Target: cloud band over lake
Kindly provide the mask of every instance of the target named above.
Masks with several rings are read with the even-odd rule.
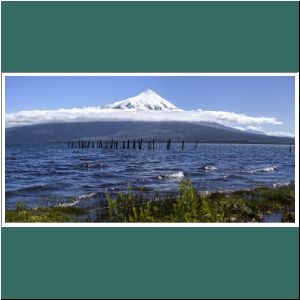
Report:
[[[76,122],[105,121],[171,121],[194,122],[206,121],[207,122],[216,122],[227,126],[246,125],[259,125],[268,124],[279,125],[283,123],[275,117],[255,116],[251,116],[234,112],[218,111],[192,110],[188,111],[183,110],[173,111],[141,111],[106,109],[95,107],[85,107],[81,108],[77,108],[52,110],[42,110],[22,111],[14,113],[5,114],[5,119],[6,127],[24,126],[29,125],[51,123]]]

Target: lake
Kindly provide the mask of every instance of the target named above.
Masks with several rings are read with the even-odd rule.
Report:
[[[261,186],[273,187],[293,183],[295,179],[295,150],[293,146],[290,154],[288,145],[214,144],[198,144],[196,150],[194,144],[185,144],[183,151],[180,144],[172,144],[169,151],[165,144],[156,144],[154,150],[148,150],[146,143],[142,149],[76,149],[70,149],[66,144],[58,143],[56,144],[32,145],[7,145],[5,151],[5,183],[6,209],[15,209],[16,201],[23,201],[29,207],[54,206],[66,206],[93,207],[105,193],[116,193],[128,190],[128,187],[139,188],[160,193],[177,191],[181,179],[190,177],[195,188],[200,191],[211,191],[249,189]]]

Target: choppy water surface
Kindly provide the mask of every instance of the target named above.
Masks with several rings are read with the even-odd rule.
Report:
[[[148,150],[146,144],[142,150],[104,149],[68,149],[66,144],[48,144],[46,145],[15,145],[6,147],[5,171],[6,175],[5,182],[6,209],[14,209],[17,201],[24,201],[28,207],[74,205],[84,207],[88,207],[99,200],[104,192],[116,193],[122,191],[127,191],[128,187],[144,187],[160,192],[178,190],[178,183],[183,178],[190,177],[195,187],[202,191],[248,189],[259,186],[274,186],[293,182],[295,174],[295,160],[294,147],[289,154],[289,146],[281,145],[240,145],[218,144],[198,144],[197,149],[191,144],[186,144],[184,151],[179,144],[173,144],[170,150],[166,150],[166,144],[156,145],[155,150]]]

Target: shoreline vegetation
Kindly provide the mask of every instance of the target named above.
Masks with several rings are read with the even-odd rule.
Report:
[[[29,208],[22,202],[17,202],[15,210],[6,210],[5,214],[6,222],[22,223],[25,222],[72,222],[125,223],[127,222],[134,223],[228,223],[265,222],[295,222],[295,190],[294,186],[282,186],[273,188],[265,187],[261,187],[250,190],[240,190],[229,192],[213,192],[206,194],[196,191],[189,178],[181,181],[178,193],[168,193],[161,197],[152,197],[148,194],[148,190],[142,187],[133,189],[129,189],[127,193],[120,193],[114,197],[108,193],[105,196],[105,200],[100,203],[99,207],[92,209],[87,209],[69,206],[70,207],[51,207]]]

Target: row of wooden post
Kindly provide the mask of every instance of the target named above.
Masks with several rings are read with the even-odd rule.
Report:
[[[130,145],[132,145],[132,149],[140,149],[141,151],[144,142],[142,138],[140,139],[131,141],[129,140],[123,140],[122,142],[117,140],[109,140],[104,141],[100,140],[94,141],[88,141],[84,140],[72,141],[68,142],[68,148],[90,148],[111,149],[118,149],[118,148],[120,144],[120,148],[126,149],[130,149]],[[148,150],[154,149],[155,147],[155,140],[153,139],[146,142]],[[171,146],[171,138],[166,141],[167,146],[167,150],[170,150]],[[182,141],[182,150],[184,150],[185,143],[186,142]],[[198,140],[197,140],[195,145],[195,149],[196,149],[198,144]]]

